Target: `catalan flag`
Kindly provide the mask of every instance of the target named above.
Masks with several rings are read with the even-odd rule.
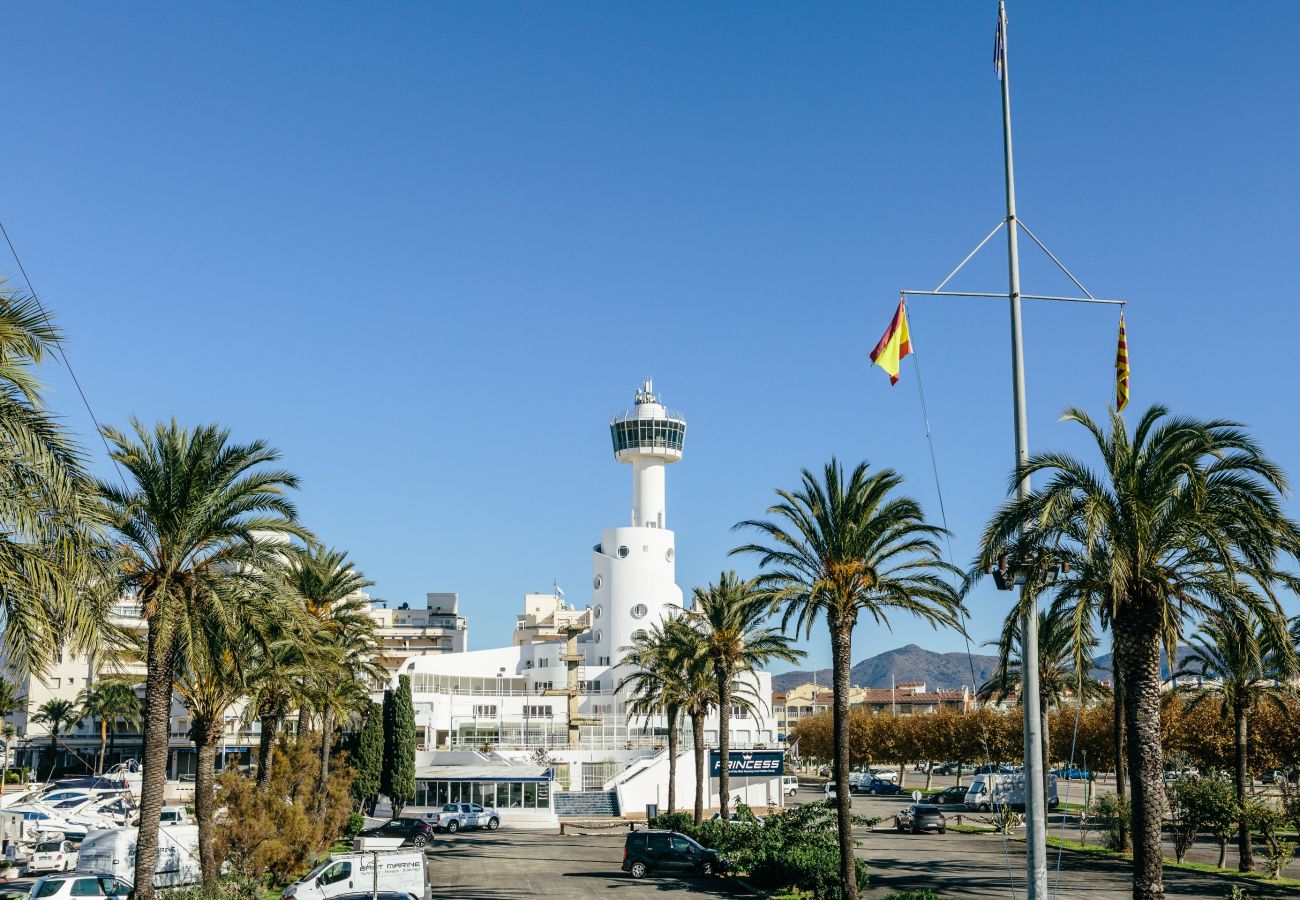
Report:
[[[1116,387],[1115,404],[1117,412],[1124,410],[1129,400],[1129,389],[1130,373],[1125,324],[1122,312],[1120,316],[1117,353],[1115,365],[1116,371]]]
[[[1002,80],[1004,76],[1005,58],[1005,41],[1004,20],[1001,11],[999,11],[995,31],[995,44],[994,55],[995,71],[998,78]]]
[[[901,360],[912,352],[904,300],[901,297],[897,309],[886,331],[870,355],[871,362],[886,371],[890,377],[891,385],[898,383]]]

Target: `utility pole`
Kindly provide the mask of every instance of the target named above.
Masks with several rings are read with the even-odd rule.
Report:
[[[1024,772],[1026,812],[1027,892],[1029,900],[1046,900],[1046,818],[1039,688],[1039,661],[1037,603],[1033,578],[1027,578],[1021,588],[1020,602],[1023,609],[1021,649],[1022,653],[1022,706],[1024,721]],[[1010,314],[1016,463],[1018,469],[1029,460],[1021,314],[1021,298],[1018,235],[1012,144],[1009,65],[1005,0],[999,0],[997,33],[1000,41],[1000,68],[1003,123]],[[1017,493],[1022,499],[1031,492],[1029,477],[1023,477],[1018,480]]]

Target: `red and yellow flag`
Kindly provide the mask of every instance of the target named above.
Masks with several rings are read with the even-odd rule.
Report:
[[[1118,346],[1115,366],[1116,370],[1116,385],[1115,406],[1117,412],[1122,412],[1128,403],[1130,374],[1126,333],[1123,313],[1121,312],[1119,324]]]
[[[871,362],[886,371],[890,377],[891,385],[898,383],[901,360],[912,352],[912,348],[906,314],[904,300],[900,298],[898,307],[887,330],[870,355]]]

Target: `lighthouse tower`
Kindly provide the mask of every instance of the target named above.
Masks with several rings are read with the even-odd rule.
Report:
[[[618,665],[623,655],[622,648],[630,644],[636,632],[658,623],[682,605],[682,592],[675,582],[675,535],[666,527],[665,466],[682,459],[686,422],[683,416],[664,407],[653,391],[653,382],[648,380],[636,391],[634,409],[616,415],[609,425],[616,459],[633,466],[631,525],[603,530],[600,544],[593,549],[593,628],[592,664]]]

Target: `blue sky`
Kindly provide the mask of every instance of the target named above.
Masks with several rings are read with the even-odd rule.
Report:
[[[897,388],[865,361],[903,288],[932,288],[1002,216],[1000,114],[991,50],[995,3],[571,4],[33,4],[8,7],[1,213],[38,289],[69,334],[68,352],[101,420],[221,421],[241,438],[266,437],[303,478],[303,519],[329,543],[348,549],[386,601],[420,604],[426,591],[459,591],[475,648],[505,643],[524,593],[563,584],[571,601],[588,602],[591,544],[629,515],[630,471],[612,460],[606,422],[647,375],[690,420],[685,461],[669,469],[669,524],[678,534],[679,581],[687,590],[729,566],[733,522],[761,514],[772,492],[833,455],[901,469],[912,491],[938,515],[911,362]],[[1298,308],[1289,297],[1299,230],[1297,5],[1037,4],[1016,0],[1009,11],[1020,215],[1098,295],[1128,297],[1134,408],[1161,401],[1184,413],[1245,421],[1286,468],[1300,471],[1292,414]],[[998,302],[927,300],[910,307],[957,556],[964,564],[987,514],[1004,495],[1012,456],[1006,309]],[[1056,421],[1069,403],[1101,414],[1112,391],[1115,310],[1039,304],[1025,310],[1031,447],[1081,449],[1078,431]],[[898,618],[891,635],[864,624],[855,637],[855,659],[907,642],[956,651],[962,640]],[[967,268],[954,287],[994,291],[1005,286],[1005,249],[999,241]],[[993,636],[1007,600],[989,586],[970,601],[976,638]],[[56,407],[83,436],[92,431],[64,373],[50,373]],[[1055,294],[1069,285],[1027,249],[1025,290]],[[829,664],[822,637],[810,644],[817,665]]]

